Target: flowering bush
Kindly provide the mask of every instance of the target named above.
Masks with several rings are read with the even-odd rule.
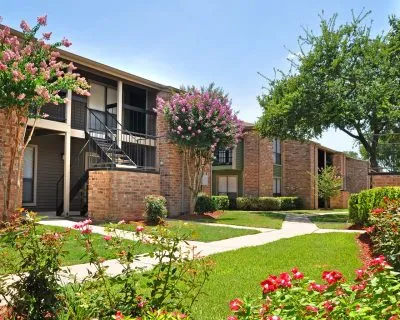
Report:
[[[10,220],[0,231],[0,247],[7,244],[11,245],[16,252],[18,259],[10,259],[5,253],[0,256],[0,266],[5,269],[15,274],[15,281],[9,283],[3,275],[4,284],[0,280],[0,297],[6,301],[12,308],[12,316],[21,317],[17,319],[34,319],[54,318],[61,307],[62,303],[59,298],[61,294],[61,287],[58,282],[60,269],[60,259],[63,255],[62,248],[67,231],[63,233],[51,232],[39,233],[37,229],[37,219],[35,213],[21,210],[12,215]]]
[[[210,271],[210,261],[206,259],[198,259],[192,251],[183,247],[181,237],[161,226],[152,234],[143,235],[143,227],[137,226],[135,241],[123,241],[120,235],[121,231],[111,226],[104,238],[104,245],[114,251],[118,259],[121,272],[115,276],[110,273],[104,258],[99,255],[94,243],[92,223],[90,219],[76,223],[73,228],[78,231],[77,244],[86,248],[86,254],[95,270],[82,280],[75,279],[72,283],[65,285],[68,273],[61,270],[60,259],[64,253],[63,248],[64,240],[70,229],[62,233],[50,232],[37,232],[37,219],[34,213],[25,211],[22,216],[18,211],[0,231],[0,249],[2,244],[12,245],[18,253],[14,259],[10,259],[0,250],[0,267],[15,275],[11,278],[7,275],[0,275],[0,298],[7,303],[8,316],[0,319],[66,319],[83,320],[99,318],[104,319],[127,319],[168,320],[189,319],[188,314],[192,305],[201,293]],[[148,254],[147,260],[152,266],[147,263],[137,263],[138,251],[143,244],[151,245],[154,251]]]
[[[20,190],[20,183],[14,183],[20,181],[20,174],[22,165],[23,153],[32,136],[36,124],[36,120],[42,116],[42,106],[49,103],[56,105],[67,101],[58,94],[63,90],[69,90],[82,95],[89,95],[87,81],[73,71],[77,68],[71,63],[67,64],[59,59],[60,53],[57,48],[70,46],[71,42],[65,38],[61,41],[50,44],[51,32],[44,32],[41,36],[37,36],[39,30],[47,24],[47,16],[37,17],[37,24],[31,28],[25,20],[21,22],[22,35],[17,36],[12,34],[10,28],[6,26],[0,29],[0,109],[6,113],[6,120],[7,132],[11,132],[12,127],[16,130],[15,137],[5,137],[12,142],[2,141],[0,151],[10,153],[11,159],[7,165],[1,160],[0,173],[4,181],[0,185],[0,192],[4,193],[5,202],[2,206],[3,220],[7,220],[8,214],[13,212],[16,208],[15,197],[11,196],[12,188],[16,184],[18,194]],[[25,136],[28,125],[28,118],[34,118],[35,120],[27,137]],[[0,160],[4,155],[0,152]]]
[[[400,187],[379,187],[371,189],[362,191],[356,195],[353,195],[349,200],[349,217],[355,224],[366,225],[370,225],[370,215],[371,211],[384,205],[384,198],[393,199],[400,199]]]
[[[376,253],[385,255],[392,266],[398,271],[400,271],[400,200],[389,200],[388,198],[384,198],[384,206],[372,210],[370,218],[370,222],[372,226],[366,229],[369,234],[373,244],[373,249]]]
[[[391,320],[400,319],[400,286],[397,275],[387,263],[385,257],[381,256],[372,260],[368,267],[356,270],[356,280],[350,283],[345,280],[339,271],[323,271],[322,276],[322,282],[320,283],[306,279],[303,273],[296,268],[292,269],[291,273],[284,272],[279,275],[271,275],[260,283],[262,292],[262,299],[235,299],[230,302],[229,306],[233,314],[226,319],[231,320],[247,320],[320,319],[387,319]]]
[[[158,96],[157,103],[157,110],[158,114],[163,115],[168,125],[168,136],[182,151],[184,155],[186,164],[186,170],[189,180],[189,188],[191,196],[190,207],[190,213],[194,212],[197,196],[201,187],[202,178],[206,168],[210,165],[214,157],[214,151],[219,148],[227,148],[235,145],[242,133],[243,125],[231,108],[231,103],[226,94],[219,88],[215,88],[213,84],[207,88],[203,88],[199,90],[193,87],[185,88],[180,92],[173,94],[167,101]]]
[[[108,275],[107,268],[102,257],[98,255],[93,245],[91,221],[88,219],[74,226],[81,234],[79,239],[85,247],[91,263],[96,267],[96,271],[88,276],[82,284],[77,282],[65,290],[66,303],[68,307],[68,316],[73,319],[87,319],[94,318],[109,319],[113,316],[117,319],[137,319],[172,320],[184,318],[190,311],[191,306],[202,292],[203,286],[209,276],[210,268],[210,261],[206,259],[197,259],[190,250],[181,247],[184,240],[172,231],[160,226],[152,233],[144,235],[142,226],[138,226],[136,230],[136,241],[127,246],[118,235],[121,232],[112,225],[108,228],[109,234],[104,237],[105,245],[114,249],[117,254],[122,271],[119,275],[112,277]],[[144,243],[151,244],[155,250],[148,255],[154,264],[151,269],[145,264],[141,266],[136,266],[138,247]]]
[[[144,198],[145,204],[145,214],[149,222],[158,224],[163,222],[163,221],[167,216],[168,212],[166,207],[167,203],[166,199],[162,196],[153,195],[149,195]]]

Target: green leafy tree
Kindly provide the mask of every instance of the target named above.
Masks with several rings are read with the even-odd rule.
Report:
[[[318,192],[318,196],[324,200],[324,208],[327,209],[328,207],[328,203],[329,199],[338,195],[342,187],[342,180],[341,176],[337,174],[335,167],[331,166],[327,166],[327,167],[321,170],[320,171],[317,177]]]
[[[351,21],[341,25],[336,25],[337,15],[327,19],[321,16],[320,29],[317,34],[307,29],[299,38],[300,50],[291,61],[291,69],[288,73],[280,72],[281,76],[269,81],[267,91],[258,98],[264,113],[257,123],[257,127],[262,135],[274,138],[303,140],[319,137],[328,128],[339,129],[354,139],[365,148],[372,167],[378,167],[377,153],[381,132],[389,132],[400,122],[400,88],[399,84],[400,68],[400,22],[396,17],[389,18],[390,31],[372,36],[371,25],[365,22],[369,14],[362,11],[360,15],[354,15]]]
[[[344,151],[343,153],[352,158],[356,159],[360,159],[360,155],[355,151]]]

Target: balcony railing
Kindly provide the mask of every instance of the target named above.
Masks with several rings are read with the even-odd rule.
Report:
[[[65,122],[65,106],[64,104],[56,105],[50,104],[48,104],[43,106],[41,110],[43,114],[45,114],[48,116],[44,119],[60,122]]]

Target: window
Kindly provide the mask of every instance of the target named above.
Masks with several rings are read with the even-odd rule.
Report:
[[[27,146],[24,153],[24,158],[23,181],[23,205],[36,205],[36,179],[37,157],[37,146]]]
[[[281,178],[273,178],[273,196],[281,196]]]
[[[272,144],[273,142],[273,166],[274,164],[273,171],[273,196],[281,196],[282,182],[282,170],[281,149],[281,143],[279,139],[273,139]]]
[[[238,184],[237,176],[219,176],[218,179],[218,194],[220,195],[237,194]]]
[[[214,165],[232,165],[232,149],[218,149],[215,154],[215,158]]]
[[[279,139],[273,139],[273,163],[279,165],[281,165],[281,143]]]

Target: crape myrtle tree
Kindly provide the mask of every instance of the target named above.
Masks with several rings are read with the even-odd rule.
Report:
[[[61,42],[50,43],[51,32],[42,33],[38,38],[39,29],[47,24],[47,16],[37,17],[37,24],[32,28],[23,20],[20,25],[22,32],[20,36],[14,36],[8,26],[0,28],[0,110],[5,116],[6,135],[11,132],[13,137],[0,137],[0,165],[1,187],[5,201],[1,204],[2,220],[7,220],[10,213],[14,211],[18,204],[14,192],[21,195],[21,175],[24,151],[31,139],[37,122],[43,115],[42,106],[46,104],[56,105],[67,101],[60,96],[60,91],[70,90],[81,95],[88,95],[89,84],[75,72],[76,67],[71,63],[67,64],[59,59],[60,54],[56,49],[62,46],[69,47],[72,43],[64,38]],[[32,125],[28,127],[28,119],[32,119]],[[12,157],[6,162],[6,157]],[[16,189],[12,188],[16,185]]]
[[[354,14],[351,21],[338,26],[336,14],[328,20],[321,15],[320,30],[316,33],[305,29],[303,35],[299,37],[299,51],[292,51],[291,67],[289,72],[277,72],[280,76],[269,80],[265,93],[257,98],[264,112],[256,125],[263,136],[287,139],[304,140],[319,137],[327,128],[334,128],[342,131],[357,141],[366,151],[372,168],[378,167],[377,154],[381,133],[390,133],[400,120],[400,21],[395,17],[389,18],[390,30],[376,35],[371,33],[371,24],[366,21],[370,13],[361,12],[358,16]]]
[[[190,213],[193,213],[201,185],[203,174],[214,158],[214,153],[216,149],[233,147],[237,142],[242,133],[243,125],[231,107],[231,102],[228,97],[221,88],[217,88],[212,84],[205,88],[198,89],[194,87],[190,87],[184,88],[179,92],[172,94],[169,99],[165,100],[159,97],[157,100],[157,112],[164,117],[168,125],[168,136],[179,148],[183,153],[185,164],[185,169],[189,182],[188,186],[190,197]]]

